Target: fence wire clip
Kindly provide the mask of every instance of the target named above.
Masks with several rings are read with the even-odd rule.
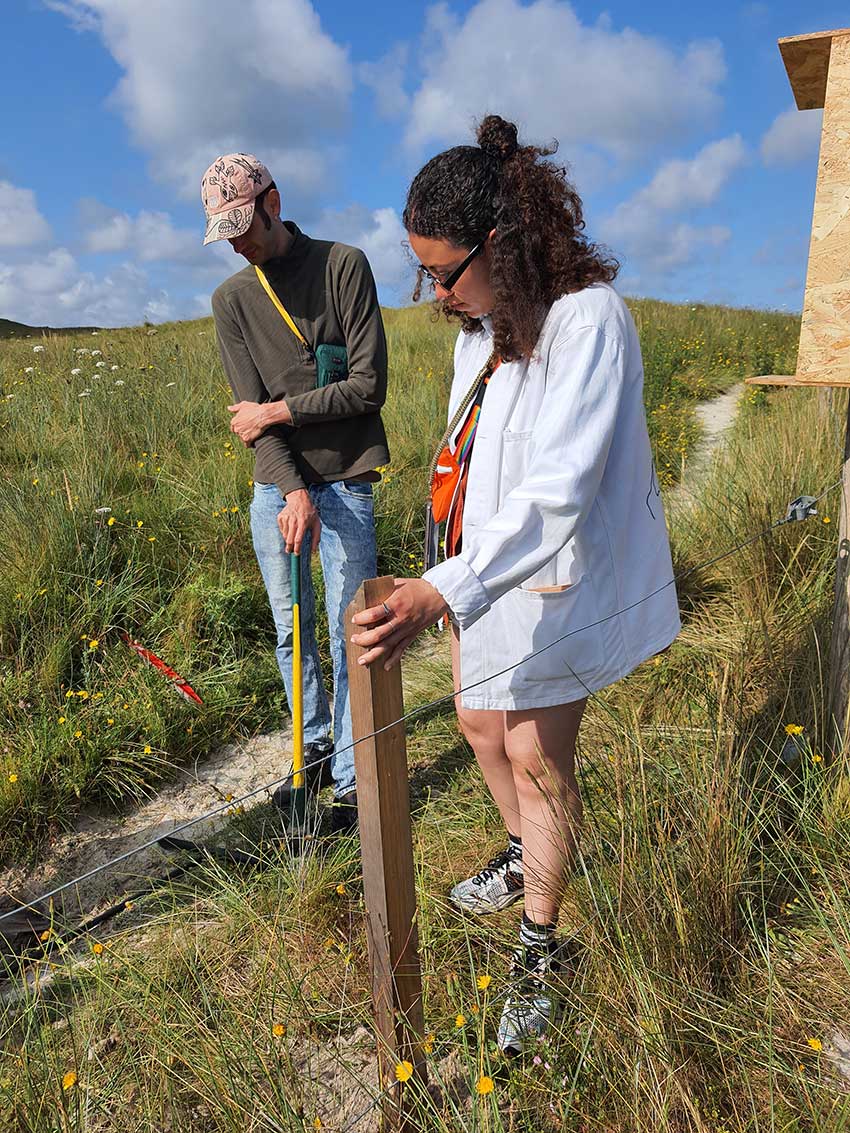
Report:
[[[794,521],[801,521],[813,516],[817,516],[817,509],[813,506],[816,502],[815,497],[805,495],[801,495],[795,499],[789,504],[786,516],[782,522],[786,523]]]

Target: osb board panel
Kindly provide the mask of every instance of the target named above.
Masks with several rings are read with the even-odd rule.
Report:
[[[797,369],[797,377],[823,383],[850,384],[850,36],[833,37],[827,85],[818,174]]]
[[[824,107],[832,41],[837,38],[850,35],[850,28],[779,39],[779,47],[799,111]]]

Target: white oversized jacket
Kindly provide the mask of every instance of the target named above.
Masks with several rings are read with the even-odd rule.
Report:
[[[570,702],[610,684],[671,643],[681,630],[666,525],[650,448],[643,401],[643,370],[637,333],[628,308],[612,287],[601,283],[558,299],[551,307],[531,359],[499,365],[487,386],[471,459],[464,509],[462,551],[424,574],[445,599],[460,630],[462,685],[476,685],[461,697],[466,708],[523,709]],[[491,324],[486,318],[481,333],[458,335],[449,410],[451,414],[492,352]]]

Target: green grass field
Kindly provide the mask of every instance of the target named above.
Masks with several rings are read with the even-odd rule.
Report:
[[[685,627],[671,650],[591,701],[582,733],[580,772],[586,812],[582,857],[561,917],[583,952],[567,1013],[534,1057],[504,1064],[492,1042],[518,917],[516,909],[481,924],[451,916],[443,898],[449,879],[464,875],[500,844],[499,822],[450,710],[423,712],[408,734],[431,1095],[415,1097],[414,1129],[428,1130],[569,1130],[578,1133],[830,1133],[850,1126],[850,1112],[837,1054],[850,1039],[850,790],[824,748],[823,710],[837,521],[835,493],[821,502],[818,518],[787,526],[709,568],[698,565],[771,523],[800,492],[815,494],[838,478],[845,399],[794,390],[745,395],[732,439],[691,509],[676,509],[671,532]],[[246,529],[251,460],[231,443],[224,422],[227,400],[209,322],[143,329],[3,347],[0,639],[5,723],[0,771],[0,847],[6,859],[24,857],[83,804],[123,805],[153,788],[171,768],[234,735],[272,726],[283,712],[268,616]],[[12,1130],[297,1130],[348,1128],[367,1103],[374,1072],[357,844],[350,840],[299,867],[285,858],[248,877],[210,867],[118,918],[105,933],[54,951],[50,988],[31,987],[0,1013],[0,1128]],[[798,321],[775,314],[671,307],[648,301],[633,304],[645,351],[648,410],[659,469],[671,484],[696,438],[692,404],[749,373],[793,372]],[[387,418],[393,458],[377,497],[381,570],[400,575],[418,571],[423,472],[445,408],[452,332],[421,311],[387,312],[392,368]],[[429,637],[405,665],[405,707],[422,706],[451,687],[444,640]],[[122,644],[121,630],[139,638],[190,679],[207,703],[199,712],[182,703]],[[356,1129],[376,1129],[375,1111],[366,1110]],[[245,828],[264,819],[260,807],[239,819]],[[790,765],[779,757],[790,736],[797,756]]]

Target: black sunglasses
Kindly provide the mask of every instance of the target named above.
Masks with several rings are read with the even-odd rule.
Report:
[[[469,265],[484,249],[486,242],[486,238],[475,245],[459,266],[443,278],[430,271],[420,264],[420,270],[434,285],[438,285],[443,289],[450,292],[454,287]]]

